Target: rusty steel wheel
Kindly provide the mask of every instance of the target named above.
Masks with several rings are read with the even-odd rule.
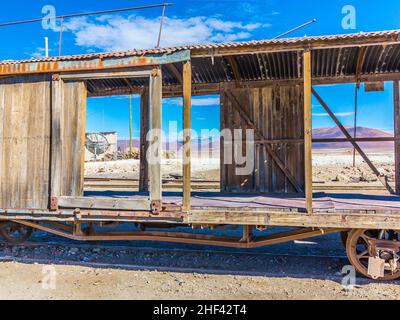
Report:
[[[353,229],[348,235],[346,246],[347,255],[351,264],[353,265],[357,272],[366,277],[372,278],[368,273],[368,267],[369,259],[372,255],[371,254],[372,249],[369,244],[368,240],[375,239],[392,241],[398,239],[398,234],[390,230],[379,230],[357,229]],[[400,264],[397,264],[397,268],[394,272],[390,266],[392,261],[397,260],[397,252],[392,252],[381,250],[377,253],[385,262],[385,266],[384,277],[378,280],[391,281],[400,278]]]
[[[9,243],[14,244],[21,244],[27,240],[31,236],[33,232],[33,228],[29,227],[19,224],[11,222],[3,223],[0,227],[0,234],[3,239]]]

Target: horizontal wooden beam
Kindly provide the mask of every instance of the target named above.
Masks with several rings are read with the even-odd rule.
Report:
[[[147,69],[136,70],[124,71],[94,71],[90,72],[68,73],[61,73],[60,78],[64,80],[92,80],[111,79],[115,79],[138,78],[143,78],[150,77],[152,71],[151,67]]]
[[[261,140],[255,141],[256,146],[258,144],[264,145],[262,144],[299,144],[304,143],[304,140],[302,139],[272,139],[268,140]]]
[[[210,208],[206,209],[198,210],[194,208],[185,220],[186,223],[199,225],[206,224],[226,224],[235,225],[272,226],[304,227],[327,228],[336,228],[389,229],[400,230],[400,212],[374,212],[356,212],[352,213],[348,212],[318,212],[316,209],[313,215],[308,215],[297,212],[279,212],[277,211],[263,212],[255,210],[246,211],[234,210],[218,210]]]
[[[117,210],[140,211],[151,211],[151,201],[143,199],[127,199],[105,198],[74,197],[58,197],[58,206],[61,208],[86,209],[111,210]]]
[[[220,94],[225,90],[231,88],[259,88],[277,86],[288,86],[303,85],[303,79],[271,79],[269,80],[241,81],[237,82],[234,81],[230,82],[195,84],[192,85],[192,95]],[[108,90],[101,90],[93,92],[89,92],[90,97],[119,95],[140,94],[144,88],[143,86],[138,86],[133,89],[128,87],[122,88],[116,88]],[[348,75],[350,76],[330,77],[323,77],[313,78],[313,85],[351,84],[355,82],[355,75]],[[361,75],[361,82],[366,82],[389,81],[400,80],[400,72],[395,73],[368,75]],[[183,95],[183,89],[182,85],[167,85],[163,87],[163,97],[179,97]]]
[[[388,137],[365,137],[363,138],[352,138],[351,139],[347,138],[316,138],[312,139],[312,143],[340,143],[349,142],[347,143],[356,142],[391,142],[400,141],[400,138]],[[255,144],[301,144],[305,141],[301,139],[273,139],[271,140],[261,140],[255,141]]]
[[[371,138],[366,137],[368,138],[350,138],[352,139],[346,138],[319,138],[313,139],[313,143],[335,143],[350,142],[348,143],[355,142],[393,142],[397,140],[399,140],[392,137],[369,137]]]

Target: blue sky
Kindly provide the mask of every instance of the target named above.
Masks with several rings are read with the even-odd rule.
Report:
[[[188,43],[234,41],[271,38],[313,18],[318,18],[318,23],[290,35],[296,36],[330,34],[393,29],[400,29],[400,5],[398,0],[375,1],[371,0],[323,1],[317,2],[309,0],[295,1],[257,0],[223,0],[213,1],[191,0],[173,0],[174,6],[167,9],[167,19],[161,44],[165,46]],[[156,46],[160,9],[152,9],[142,11],[87,18],[69,19],[65,22],[63,38],[63,54],[73,54],[150,47]],[[0,22],[43,17],[42,11],[45,5],[53,5],[57,15],[80,12],[103,10],[155,3],[159,1],[97,0],[69,1],[65,0],[43,0],[29,1],[16,0],[14,1],[3,1]],[[50,55],[57,55],[59,36],[57,30],[43,28],[41,22],[33,24],[0,28],[0,35],[3,42],[0,59],[15,59],[43,56],[44,37],[49,37],[50,47]],[[118,131],[121,138],[128,137],[128,99],[123,97],[115,98],[89,99],[88,106],[88,131]],[[392,89],[389,83],[385,93],[365,93],[360,90],[359,115],[359,125],[377,128],[388,131],[393,130]],[[339,87],[335,86],[319,87],[318,91],[346,125],[353,125],[353,113],[354,87],[349,85]],[[219,127],[218,97],[208,96],[194,102],[193,111],[193,125],[194,129]],[[177,99],[164,102],[164,122],[175,119],[181,127],[181,105]],[[341,11],[345,5],[352,5],[356,11],[356,25],[354,30],[343,29],[342,20],[345,15]],[[315,100],[313,110],[313,127],[334,126]],[[139,112],[138,98],[134,102],[134,134],[138,136]]]

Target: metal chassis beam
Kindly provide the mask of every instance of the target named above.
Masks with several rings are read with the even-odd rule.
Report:
[[[176,208],[166,208],[157,216],[148,211],[137,212],[133,211],[78,210],[61,210],[56,212],[33,210],[0,210],[0,221],[39,221],[44,222],[48,221],[64,223],[111,222],[130,223],[134,222],[141,223],[154,223],[207,226],[214,225],[231,225],[295,227],[326,228],[338,228],[393,229],[400,230],[400,210],[371,210],[362,208],[355,210],[314,210],[313,216],[296,210],[268,210],[257,208],[252,209],[218,208],[204,208],[194,207],[188,214]]]
[[[209,235],[178,232],[158,232],[154,231],[148,232],[144,231],[140,232],[112,232],[87,234],[83,233],[67,232],[67,228],[62,228],[63,230],[54,229],[55,226],[48,227],[41,224],[28,221],[14,220],[13,222],[54,234],[77,241],[156,241],[178,243],[186,243],[200,245],[207,245],[227,247],[246,248],[254,248],[283,243],[291,241],[340,232],[343,229],[326,229],[302,228],[260,237],[249,237],[245,239],[233,237],[224,237]]]

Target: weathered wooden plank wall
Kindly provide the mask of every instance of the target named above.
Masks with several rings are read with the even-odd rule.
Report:
[[[304,139],[303,108],[303,88],[299,85],[292,86],[277,86],[260,88],[230,89],[230,94],[226,90],[221,96],[221,129],[243,129],[243,138],[245,138],[245,129],[249,127],[248,123],[233,105],[232,96],[239,102],[243,112],[247,115],[266,140],[277,140]],[[240,176],[236,174],[236,164],[224,164],[224,145],[221,146],[221,173],[222,191],[233,192],[265,192],[288,193],[295,192],[295,190],[282,171],[271,158],[263,144],[257,144],[255,148],[255,171],[249,176]],[[272,148],[302,187],[304,186],[304,145],[299,143],[273,144]],[[245,144],[243,144],[243,154],[245,154]],[[261,139],[256,135],[255,140]]]
[[[20,208],[41,209],[48,207],[49,195],[50,134],[51,94],[51,79],[48,75],[39,76],[17,77],[0,80],[0,207],[10,209]]]
[[[64,82],[61,88],[62,92],[61,125],[61,196],[82,196],[84,183],[82,157],[84,152],[85,136],[86,104],[87,92],[86,87],[84,82],[77,82]]]

